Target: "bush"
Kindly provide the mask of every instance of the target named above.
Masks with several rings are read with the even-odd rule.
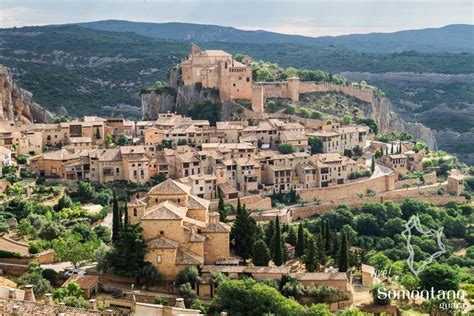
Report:
[[[169,305],[168,300],[165,299],[159,296],[155,296],[154,300],[154,304],[160,305],[167,306]]]
[[[27,244],[29,244],[29,253],[32,254],[37,254],[45,250],[50,248],[50,243],[46,240],[34,240],[36,241],[31,241]]]
[[[293,153],[297,150],[296,149],[292,144],[288,143],[283,143],[278,146],[278,151],[283,154],[288,154]]]
[[[379,295],[379,291],[381,293],[388,293],[388,289],[382,285],[380,284],[376,284],[371,288],[370,292],[372,296],[374,305],[390,305],[391,300],[388,297],[388,295],[385,296],[382,294]]]
[[[0,250],[0,258],[21,258],[22,256],[18,253],[5,250]]]
[[[194,284],[200,279],[199,274],[199,272],[196,267],[187,267],[179,271],[176,277],[176,282],[177,286],[184,285],[182,284],[189,283],[194,287]]]

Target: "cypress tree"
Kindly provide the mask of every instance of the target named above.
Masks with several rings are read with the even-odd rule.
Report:
[[[305,244],[303,224],[301,222],[298,227],[298,235],[296,249],[295,248],[296,256],[299,257],[300,257],[304,255]]]
[[[112,209],[113,211],[112,216],[113,214],[112,225],[112,239],[113,241],[117,241],[119,236],[120,226],[120,217],[118,203],[115,191],[113,191],[113,205]]]
[[[334,259],[335,263],[337,260],[338,257],[339,259],[339,251],[340,251],[339,247],[339,243],[337,233],[334,233],[332,236],[332,243],[331,254]]]
[[[317,261],[316,248],[315,242],[313,237],[309,237],[311,238],[308,241],[308,245],[306,257],[305,262],[305,266],[307,270],[307,271],[311,272],[315,271],[318,265]]]
[[[375,170],[375,157],[372,157],[371,166],[371,173],[373,174]]]
[[[250,217],[249,213],[246,211],[245,206],[242,207],[239,199],[238,204],[236,218],[231,230],[231,237],[234,242],[234,247],[235,253],[241,257],[245,260],[250,258],[252,253],[252,248],[256,233],[257,229],[256,223],[254,219]]]
[[[289,230],[286,242],[292,245],[295,246],[297,245],[297,236],[295,230],[292,226],[289,226]]]
[[[273,256],[273,243],[274,229],[274,224],[273,220],[271,220],[266,227],[265,232],[265,241],[267,245],[270,250],[271,255]]]
[[[128,209],[127,203],[126,205],[125,203],[124,212],[124,227],[128,226],[129,224]]]
[[[320,233],[319,233],[316,239],[316,256],[319,263],[319,264],[324,265],[326,262],[326,258],[327,260],[324,247],[325,249],[325,244],[323,235]]]
[[[325,223],[325,245],[326,253],[329,253],[331,245],[331,234],[329,221],[326,220]]]
[[[255,266],[268,266],[268,262],[271,260],[270,252],[266,244],[263,240],[259,239],[253,245],[253,254],[252,261]]]
[[[278,215],[276,218],[275,224],[274,245],[274,260],[275,265],[280,266],[283,264],[283,253],[281,235],[279,220]]]
[[[347,272],[349,265],[348,250],[347,239],[346,235],[344,231],[342,231],[341,236],[341,243],[338,268],[339,266],[339,272]]]
[[[224,205],[224,201],[222,197],[220,195],[218,205],[218,209],[221,211],[223,211],[225,206]]]

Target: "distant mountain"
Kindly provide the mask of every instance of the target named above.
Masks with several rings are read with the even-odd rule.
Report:
[[[198,43],[217,42],[267,44],[282,43],[299,44],[311,46],[323,47],[332,46],[364,52],[376,52],[380,53],[409,51],[413,50],[423,52],[474,52],[474,25],[450,25],[438,28],[430,28],[418,30],[410,30],[388,33],[353,34],[333,37],[329,36],[321,37],[313,37],[284,34],[259,30],[253,31],[241,30],[236,28],[223,26],[173,22],[167,23],[156,23],[134,22],[118,20],[106,20],[93,22],[80,23],[81,26],[98,30],[120,32],[133,32],[144,36],[163,39],[192,41]]]

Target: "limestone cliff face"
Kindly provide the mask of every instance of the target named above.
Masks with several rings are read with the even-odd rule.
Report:
[[[51,122],[54,116],[48,111],[32,100],[32,93],[20,88],[13,82],[11,74],[8,68],[0,65],[0,104],[1,108],[0,113],[0,119],[24,122],[35,122],[44,123]]]
[[[219,96],[219,92],[215,89],[207,89],[203,88],[199,85],[191,86],[183,86],[179,69],[173,67],[168,74],[168,87],[156,90],[142,91],[141,95],[142,109],[144,119],[151,120],[156,119],[158,113],[175,112],[186,114],[189,107],[195,104],[210,101],[214,103],[220,101]]]
[[[392,106],[389,99],[384,96],[382,92],[376,89],[373,95],[373,99],[371,103],[371,107],[365,109],[366,115],[375,119],[382,133],[393,132],[400,132],[404,131],[414,136],[415,139],[419,139],[425,141],[428,146],[431,150],[437,150],[437,143],[432,130],[419,123],[408,122],[404,120],[396,113],[391,111]]]

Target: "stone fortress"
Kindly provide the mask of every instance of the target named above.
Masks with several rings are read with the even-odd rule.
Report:
[[[276,82],[253,82],[251,61],[249,57],[244,57],[241,62],[234,60],[231,54],[221,50],[203,50],[193,43],[191,53],[188,58],[180,63],[182,71],[182,78],[184,86],[192,86],[200,83],[203,88],[218,89],[221,102],[239,100],[251,101],[253,113],[248,113],[254,116],[265,112],[264,107],[267,98],[273,98],[289,99],[294,102],[298,102],[301,94],[320,92],[333,92],[345,94],[371,104],[370,108],[365,110],[367,115],[375,119],[382,133],[393,131],[397,132],[406,131],[418,138],[424,140],[432,150],[436,150],[436,142],[431,130],[418,123],[406,122],[397,114],[390,110],[391,106],[390,101],[377,89],[371,86],[349,85],[342,85],[326,82],[305,82],[296,77],[290,77],[286,81]]]

